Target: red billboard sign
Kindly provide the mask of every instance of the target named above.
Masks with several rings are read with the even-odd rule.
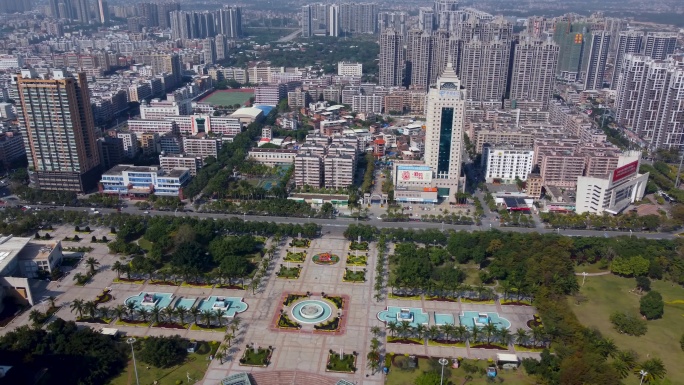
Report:
[[[612,179],[613,183],[617,182],[636,173],[638,170],[638,160],[618,168],[613,171],[613,177]]]

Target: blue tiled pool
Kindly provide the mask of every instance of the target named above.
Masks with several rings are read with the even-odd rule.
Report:
[[[178,300],[175,305],[175,308],[183,307],[187,310],[190,310],[197,300],[196,298],[187,298],[183,297]]]
[[[247,304],[243,302],[241,297],[228,297],[210,296],[208,299],[202,300],[199,306],[199,310],[214,310],[218,309],[225,310],[224,317],[234,317],[238,313],[244,312],[248,308]]]
[[[494,312],[485,312],[469,311],[465,311],[459,316],[459,320],[461,324],[467,327],[472,328],[476,323],[479,328],[487,324],[493,324],[500,328],[510,329],[511,323],[506,318],[499,317],[498,313]]]
[[[377,316],[379,320],[388,323],[408,321],[413,328],[420,324],[424,325],[428,325],[429,318],[427,313],[423,312],[422,308],[403,308],[390,306],[386,310],[379,312]]]
[[[441,314],[435,313],[434,315],[434,319],[435,325],[439,326],[447,324],[455,325],[455,319],[453,315],[454,314]]]
[[[140,308],[143,306],[151,308],[155,306],[162,308],[166,308],[171,303],[174,298],[172,293],[145,292],[141,292],[136,296],[132,296],[126,299],[124,303],[126,304],[131,303],[135,304],[136,309]]]

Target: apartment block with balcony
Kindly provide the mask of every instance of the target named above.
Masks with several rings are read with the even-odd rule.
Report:
[[[341,155],[329,154],[324,159],[324,187],[329,188],[345,188],[353,184],[353,180],[356,169],[356,162],[355,157],[348,155]]]
[[[317,188],[322,187],[324,167],[323,165],[322,156],[317,155],[310,153],[300,153],[295,156],[294,161],[295,170],[294,173],[296,186],[300,187],[306,185]]]

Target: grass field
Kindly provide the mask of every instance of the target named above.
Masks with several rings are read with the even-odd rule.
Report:
[[[216,351],[218,347],[218,343],[212,344],[203,342],[198,345],[197,353],[189,353],[185,363],[165,369],[157,368],[148,365],[137,359],[138,374],[140,384],[152,384],[158,381],[158,384],[176,384],[178,383],[187,384],[187,373],[194,382],[202,379],[209,363],[208,359],[210,354]],[[121,374],[110,381],[108,385],[131,385],[136,383],[132,359],[126,368]]]
[[[416,379],[421,373],[430,369],[430,364],[427,359],[419,359],[418,368],[414,370],[403,370],[393,366],[392,367],[385,383],[387,385],[413,385]],[[534,380],[525,374],[523,369],[518,370],[499,370],[497,377],[503,379],[503,384],[512,385],[522,385],[535,384]],[[451,369],[445,366],[444,376],[445,384],[449,381],[454,384],[463,384],[467,373],[462,369]],[[467,382],[468,385],[480,385],[489,384],[485,375],[479,374],[474,374],[472,381]],[[476,365],[481,368],[486,368],[489,364],[485,361],[481,361],[467,360],[468,362]],[[434,367],[440,368],[438,362]]]
[[[636,337],[620,334],[614,330],[609,320],[609,315],[617,310],[639,315],[639,297],[629,291],[634,288],[635,280],[612,275],[588,277],[581,291],[589,300],[577,306],[570,298],[569,305],[575,312],[579,320],[586,326],[598,329],[606,337],[613,339],[619,349],[630,349],[636,351],[642,360],[654,357],[662,359],[667,370],[667,378],[676,383],[684,378],[684,354],[679,345],[679,340],[684,330],[684,303],[666,303],[677,300],[684,301],[684,288],[662,281],[652,281],[652,289],[661,293],[666,304],[663,318],[659,320],[648,321],[648,332],[644,336]],[[630,376],[625,380],[625,384],[639,384],[637,376]]]
[[[252,91],[235,90],[231,91],[223,90],[217,90],[201,100],[202,103],[206,103],[217,106],[215,105],[231,106],[235,104],[239,104],[244,105],[248,102],[250,98],[254,96],[254,92]]]

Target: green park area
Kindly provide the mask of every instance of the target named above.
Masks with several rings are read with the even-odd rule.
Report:
[[[138,374],[140,384],[191,384],[201,380],[203,378],[209,362],[209,356],[215,352],[219,345],[217,342],[208,343],[199,341],[195,353],[187,353],[187,355],[181,363],[163,367],[156,367],[141,360],[141,351],[136,350],[136,354]],[[136,383],[134,369],[132,360],[130,360],[124,371],[119,375],[110,381],[108,385],[128,385]],[[191,379],[188,383],[188,375]]]
[[[496,376],[500,379],[493,382],[487,378],[486,371],[486,367],[492,365],[485,360],[462,360],[459,369],[454,369],[447,365],[444,369],[444,384],[461,384],[476,385],[496,383],[501,383],[511,385],[524,385],[537,383],[531,377],[527,376],[522,368],[518,370],[499,370]],[[419,358],[417,367],[411,368],[406,361],[409,361],[408,357],[402,356],[397,356],[393,358],[393,363],[386,381],[386,385],[412,385],[420,383],[432,384],[433,383],[440,383],[441,367],[436,359],[431,359]]]
[[[684,378],[684,352],[680,346],[680,339],[684,330],[684,287],[664,281],[651,281],[651,290],[661,293],[664,303],[664,312],[662,318],[646,321],[647,331],[643,336],[633,336],[616,331],[610,321],[611,313],[622,312],[639,317],[641,294],[637,292],[635,278],[624,278],[613,275],[587,277],[580,291],[579,304],[576,298],[569,298],[569,304],[576,314],[579,321],[587,327],[598,329],[604,337],[612,339],[619,350],[631,350],[637,353],[639,362],[655,357],[661,359],[667,371],[665,378],[672,380],[663,384],[677,383]],[[639,384],[639,376],[631,375],[624,379],[624,384]]]
[[[216,106],[231,106],[236,104],[245,105],[254,94],[252,91],[247,91],[233,90],[229,91],[225,90],[217,90],[212,93],[208,96],[200,100],[202,101],[200,102],[210,104]]]

